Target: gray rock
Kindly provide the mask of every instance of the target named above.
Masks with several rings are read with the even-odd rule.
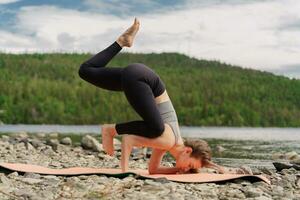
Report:
[[[57,139],[51,139],[47,140],[47,143],[46,144],[50,146],[51,146],[54,151],[57,151],[58,146],[59,142]]]
[[[13,172],[9,174],[6,176],[9,178],[11,178],[13,179],[19,176],[18,172]]]
[[[116,151],[121,150],[121,143],[122,145],[121,141],[115,138],[113,138],[114,148]]]
[[[29,178],[40,179],[41,175],[36,173],[29,172],[25,172],[24,175],[25,178]]]
[[[284,190],[283,187],[277,185],[273,185],[272,188],[272,192],[274,195],[281,196],[284,194]]]
[[[50,133],[49,133],[48,137],[53,139],[57,139],[59,135],[58,133],[54,132]]]
[[[269,169],[265,167],[264,167],[260,169],[261,171],[262,172],[266,174],[271,176],[272,175],[275,173]],[[253,174],[255,174],[254,171]]]
[[[27,142],[25,145],[26,149],[30,151],[34,151],[35,149],[33,145],[31,143]]]
[[[245,197],[245,195],[241,190],[237,189],[228,189],[225,195],[227,196],[225,197],[233,198],[244,199]]]
[[[47,175],[43,176],[43,179],[50,180],[60,180],[60,178],[56,176],[52,175]]]
[[[32,199],[32,198],[34,195],[33,191],[27,190],[29,189],[22,188],[20,189],[16,189],[14,192],[15,195],[19,197],[22,197],[23,200],[23,198],[26,199]]]
[[[222,147],[224,146],[218,145],[214,148],[217,148],[215,149],[217,154],[220,154],[226,150],[226,148]]]
[[[97,152],[102,152],[103,150],[102,144],[101,144],[93,137],[89,135],[84,135],[86,136],[82,137],[81,144],[83,148],[90,149]]]
[[[44,146],[44,143],[42,141],[35,139],[31,140],[30,142],[34,148],[36,148]]]
[[[247,187],[244,191],[245,196],[248,198],[253,198],[261,196],[263,193],[261,190],[262,189],[257,188]]]
[[[299,156],[297,152],[293,151],[289,152],[288,151],[285,155],[286,159],[291,160],[298,158],[298,156]]]
[[[36,132],[36,137],[40,138],[41,139],[45,138],[46,136],[46,134],[41,132],[37,133]]]
[[[10,139],[10,137],[6,135],[2,135],[1,140],[5,142],[8,142]]]
[[[290,161],[291,164],[295,164],[300,165],[300,156],[298,156],[298,157]]]
[[[19,139],[24,139],[28,138],[28,135],[26,131],[19,131],[21,132],[13,133],[12,132],[12,136]]]
[[[281,153],[280,153],[276,152],[278,153],[274,153],[273,152],[272,157],[273,160],[284,159],[285,157],[285,155]]]
[[[44,185],[49,185],[53,187],[54,186],[58,185],[60,182],[61,181],[59,177],[52,175],[46,175],[48,176],[43,176],[44,181],[43,184]]]
[[[70,137],[65,137],[63,138],[62,138],[60,142],[62,143],[60,144],[68,145],[72,145],[72,141]]]
[[[20,180],[23,182],[31,185],[33,184],[36,184],[41,182],[44,180],[33,178],[24,178]]]
[[[10,185],[10,181],[5,175],[1,175],[0,179],[1,183],[5,184],[6,185]]]
[[[253,199],[256,200],[273,200],[271,199],[273,198],[264,196],[260,196]]]

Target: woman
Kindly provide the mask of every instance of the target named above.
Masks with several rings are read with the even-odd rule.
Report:
[[[115,91],[123,91],[129,103],[134,109],[144,120],[112,124],[104,124],[101,128],[103,148],[110,155],[114,155],[113,137],[117,135],[122,135],[122,144],[121,167],[123,172],[128,171],[128,162],[132,147],[152,147],[152,152],[148,170],[150,174],[158,173],[169,174],[186,172],[191,169],[197,169],[203,167],[211,167],[217,169],[220,173],[224,173],[224,168],[211,162],[211,151],[207,143],[203,140],[189,141],[183,142],[181,137],[176,113],[166,90],[165,84],[153,70],[141,63],[134,63],[130,64],[124,68],[109,68],[104,66],[124,47],[131,47],[136,34],[139,29],[140,23],[135,17],[133,25],[129,28],[111,45],[83,63],[80,67],[79,72],[80,77],[90,83],[104,89]],[[160,166],[163,155],[168,151],[176,160],[176,167],[164,167]]]

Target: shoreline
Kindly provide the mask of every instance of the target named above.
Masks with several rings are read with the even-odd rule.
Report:
[[[168,181],[144,180],[136,179],[131,176],[121,179],[99,175],[84,175],[69,177],[42,175],[30,173],[21,174],[14,172],[8,174],[0,173],[0,199],[10,199],[14,198],[27,199],[55,199],[59,198],[70,199],[78,198],[81,199],[97,199],[101,198],[114,199],[149,199],[150,197],[168,199],[232,199],[236,198],[243,199],[300,199],[300,171],[293,169],[283,169],[280,173],[274,168],[264,166],[258,167],[251,165],[251,159],[214,158],[217,163],[235,167],[233,161],[241,160],[240,164],[246,164],[251,167],[254,174],[260,174],[268,177],[271,181],[271,186],[262,181],[252,183],[246,180],[240,179],[222,184],[214,183],[180,183]],[[0,162],[14,162],[36,164],[52,168],[60,168],[76,166],[95,167],[103,167],[118,168],[120,159],[120,144],[116,139],[116,157],[111,157],[103,153],[101,144],[96,142],[89,146],[89,140],[94,140],[99,141],[99,139],[92,136],[88,136],[85,142],[78,143],[73,141],[70,137],[61,137],[57,134],[53,133],[48,135],[44,134],[31,135],[24,132],[0,136],[0,147],[1,151]],[[131,157],[129,164],[130,168],[146,169],[148,158],[139,155],[138,150]],[[174,163],[167,157],[163,159],[162,164],[166,166],[170,166]],[[270,165],[270,160],[266,160],[266,164]]]

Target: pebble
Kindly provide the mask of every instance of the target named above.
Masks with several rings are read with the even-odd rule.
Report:
[[[102,144],[101,144],[93,137],[89,135],[84,135],[86,136],[82,137],[81,144],[83,148],[90,149],[97,152],[102,152],[103,150]]]
[[[52,139],[57,139],[59,134],[55,132],[51,133],[50,134],[49,132],[48,137]]]
[[[0,173],[0,190],[8,193],[11,197],[5,196],[5,198],[36,199],[118,199],[209,199],[247,199],[258,200],[281,199],[300,199],[300,171],[293,168],[287,169],[283,169],[279,172],[274,169],[251,167],[253,174],[259,174],[270,177],[272,186],[262,181],[252,183],[248,180],[240,179],[231,182],[221,183],[203,183],[199,184],[174,182],[161,178],[156,180],[148,179],[137,179],[133,174],[122,179],[100,175],[61,176],[49,175],[42,175],[34,173],[23,173],[13,172],[8,174]],[[121,152],[117,150],[115,156],[110,156],[104,153],[102,149],[102,145],[93,137],[88,135],[84,136],[81,141],[81,146],[74,146],[68,137],[66,137],[58,141],[58,134],[51,137],[40,136],[30,137],[25,133],[21,132],[14,136],[0,137],[0,149],[2,153],[0,158],[0,162],[9,162],[30,163],[52,168],[73,167],[79,166],[99,168],[112,168],[119,167]],[[134,160],[130,160],[129,165],[130,168],[147,169],[149,158],[143,156],[143,159]],[[167,159],[163,158],[163,165],[173,166],[174,162]],[[215,169],[203,168],[199,172],[215,173]],[[291,151],[289,154],[291,159],[296,154]],[[4,196],[0,192],[0,199]],[[54,151],[53,146],[57,149]]]
[[[42,180],[34,178],[25,178],[27,177],[21,179],[22,182],[30,184],[34,184],[42,182]]]
[[[291,160],[298,158],[298,153],[294,151],[289,152],[285,153],[285,155],[286,159]]]
[[[72,145],[72,141],[70,137],[65,137],[61,139],[60,143],[66,145]]]

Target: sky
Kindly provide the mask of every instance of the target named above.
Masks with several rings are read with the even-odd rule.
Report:
[[[139,52],[144,53],[177,52],[200,59],[214,60],[238,66],[266,71],[286,76],[290,78],[300,78],[300,0],[106,0],[0,0],[0,51],[8,53],[55,52],[87,52],[96,53],[112,43],[133,23],[134,17],[138,18],[141,24],[132,48],[123,48],[122,52]]]

